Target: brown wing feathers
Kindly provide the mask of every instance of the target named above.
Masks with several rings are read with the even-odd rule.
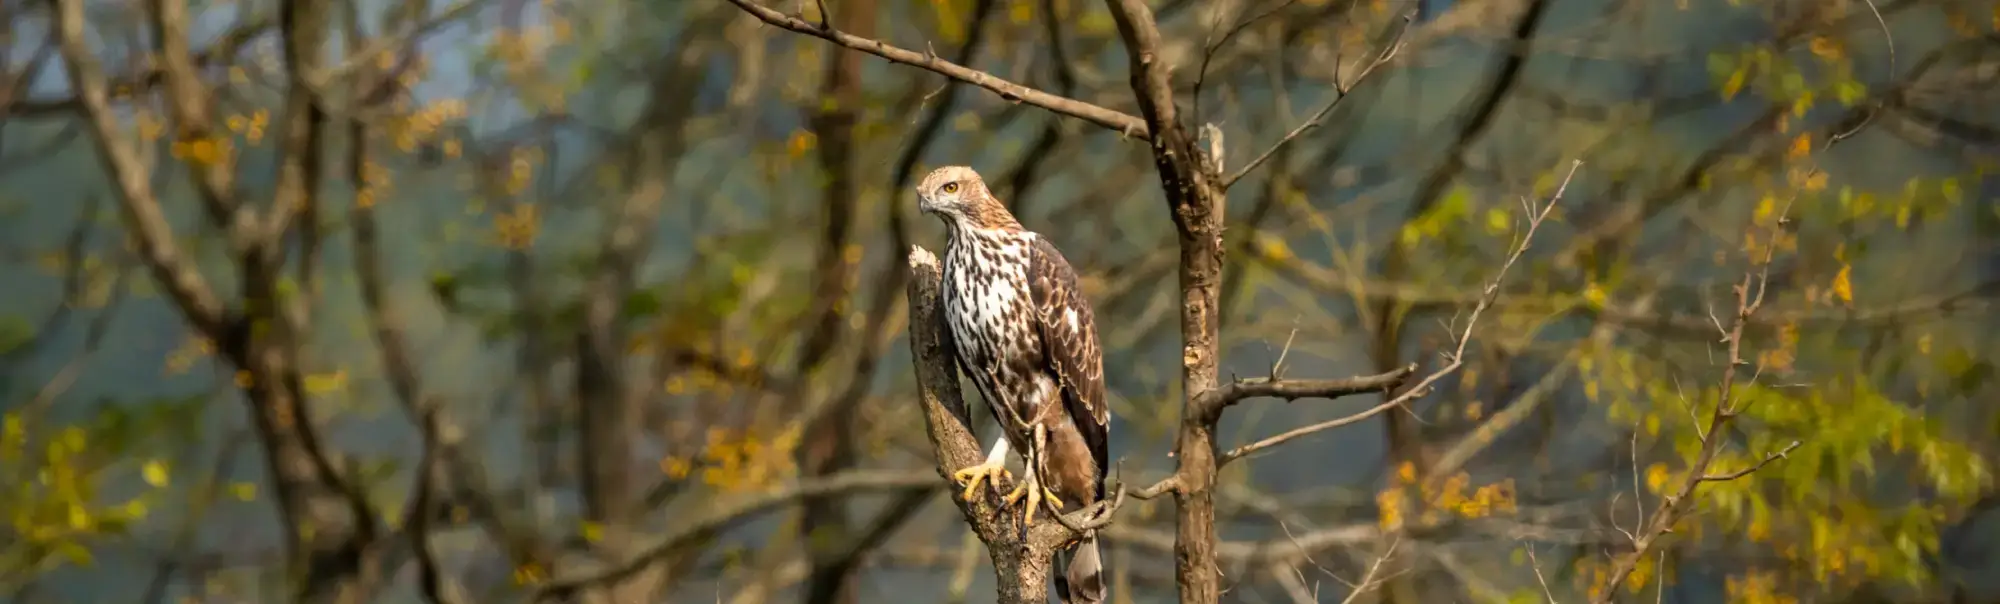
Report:
[[[1097,337],[1092,307],[1077,286],[1075,273],[1057,249],[1045,239],[1036,237],[1031,256],[1030,280],[1046,362],[1061,383],[1063,401],[1082,435],[1097,466],[1097,496],[1103,498],[1104,481],[1108,472],[1108,428],[1109,414],[1102,374],[1102,353]]]

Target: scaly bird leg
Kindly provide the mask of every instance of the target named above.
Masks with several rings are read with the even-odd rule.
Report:
[[[1034,517],[1045,500],[1053,504],[1056,509],[1060,509],[1065,505],[1053,491],[1045,487],[1041,481],[1042,458],[1041,453],[1045,448],[1047,434],[1045,426],[1037,425],[1034,430],[1029,454],[1026,459],[1025,480],[1014,489],[1004,500],[1010,506],[1025,496],[1027,500],[1022,525],[1023,529],[1032,525]]]
[[[959,470],[953,474],[954,480],[965,487],[961,495],[962,500],[971,502],[980,485],[984,483],[997,492],[999,485],[999,478],[1010,478],[1011,474],[1005,469],[1005,457],[1009,450],[1008,442],[1003,434],[997,439],[984,463]]]

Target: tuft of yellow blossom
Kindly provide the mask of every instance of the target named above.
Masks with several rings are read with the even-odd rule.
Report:
[[[725,493],[753,491],[778,483],[796,472],[794,455],[802,434],[801,426],[793,424],[781,429],[760,431],[751,429],[735,430],[722,427],[709,427],[702,449],[694,456],[668,456],[659,462],[662,472],[672,479],[678,480],[697,475],[702,483]]]
[[[1385,530],[1395,530],[1405,526],[1407,512],[1420,511],[1420,521],[1426,525],[1442,521],[1446,515],[1469,519],[1486,517],[1498,514],[1511,514],[1517,511],[1517,495],[1512,478],[1474,487],[1468,473],[1461,471],[1440,481],[1425,481],[1419,485],[1413,464],[1404,461],[1396,470],[1394,485],[1377,493],[1379,524]],[[1409,510],[1411,490],[1417,495],[1418,510]]]
[[[524,250],[531,247],[538,233],[540,220],[536,207],[532,204],[516,204],[508,211],[494,217],[494,230],[499,244],[510,250]]]
[[[400,118],[389,120],[388,133],[397,149],[406,153],[415,152],[419,147],[435,140],[444,125],[462,118],[467,114],[467,104],[461,99],[445,99],[428,105]]]
[[[168,376],[180,375],[190,370],[193,366],[197,362],[213,353],[213,346],[208,339],[201,337],[191,337],[180,346],[166,355],[164,373]]]

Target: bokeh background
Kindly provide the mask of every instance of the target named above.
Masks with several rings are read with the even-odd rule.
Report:
[[[0,4],[0,516],[0,596],[14,602],[258,602],[291,600],[287,562],[320,547],[310,578],[323,601],[521,601],[549,584],[626,566],[607,594],[619,602],[992,602],[992,574],[931,463],[905,341],[907,246],[942,247],[943,229],[915,208],[914,181],[939,164],[973,165],[1023,222],[1062,248],[1097,307],[1114,415],[1112,449],[1131,483],[1163,475],[1180,406],[1173,229],[1145,146],[1098,127],[764,24],[724,0],[349,0],[302,17],[269,0],[68,0]],[[1391,579],[1355,602],[1574,601],[1609,588],[1636,602],[1998,602],[1994,464],[2000,461],[1999,321],[1989,302],[1999,291],[2000,7],[1965,0],[1154,0],[1184,117],[1218,127],[1229,172],[1313,122],[1229,189],[1223,376],[1263,377],[1282,353],[1286,376],[1340,378],[1438,357],[1525,224],[1520,199],[1546,200],[1574,159],[1584,165],[1476,331],[1462,372],[1417,404],[1231,464],[1219,488],[1226,602],[1338,602],[1392,541]],[[1105,7],[1085,0],[830,0],[770,6],[975,67],[1012,81],[1135,114],[1124,50]],[[1692,460],[1721,375],[1719,329],[1745,264],[1768,254],[1770,296],[1743,343],[1756,377],[1717,467],[1743,468],[1796,439],[1792,454],[1740,479],[1704,485],[1696,512],[1626,585],[1606,585],[1608,560]],[[1105,536],[1116,602],[1172,599],[1171,501],[1132,502]],[[126,207],[154,207],[229,325],[203,325],[164,285]],[[1224,446],[1367,408],[1372,396],[1329,401],[1250,401],[1223,422]],[[228,211],[293,218],[259,244]],[[59,49],[57,6],[82,5],[74,53]],[[99,103],[72,76],[77,56],[91,57]],[[861,477],[810,499],[792,489]]]

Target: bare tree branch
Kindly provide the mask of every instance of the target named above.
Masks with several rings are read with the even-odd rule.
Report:
[[[1403,393],[1360,413],[1294,429],[1232,449],[1221,457],[1224,463],[1297,438],[1333,428],[1352,424],[1427,395],[1438,381],[1450,375],[1463,366],[1465,351],[1480,317],[1499,296],[1500,287],[1510,269],[1530,247],[1537,230],[1561,200],[1582,161],[1578,160],[1572,162],[1569,170],[1547,203],[1537,208],[1527,199],[1522,199],[1528,221],[1526,229],[1517,245],[1482,291],[1480,298],[1457,337],[1455,349],[1445,354],[1446,364],[1428,375]]]
[[[232,320],[192,259],[182,255],[171,227],[148,180],[149,171],[116,122],[109,106],[107,87],[98,63],[85,37],[82,0],[64,0],[57,4],[56,25],[69,77],[92,130],[91,140],[116,181],[118,202],[128,228],[138,240],[138,248],[152,274],[195,327],[205,333],[221,333]]]
[[[174,120],[173,141],[191,144],[221,144],[211,115],[207,87],[201,80],[195,56],[188,44],[188,12],[185,0],[148,0],[147,7],[151,13],[153,34],[167,91],[167,103]],[[214,161],[186,161],[197,185],[197,189],[211,220],[219,227],[229,231],[238,217],[236,210],[242,204],[235,194],[235,162],[223,160],[226,154],[218,154]],[[237,238],[245,233],[231,231],[232,244],[239,246],[248,243]],[[286,28],[281,17],[280,28]]]
[[[566,600],[582,590],[620,582],[643,571],[660,558],[683,547],[691,540],[746,520],[750,517],[793,504],[805,498],[861,492],[944,486],[932,474],[919,471],[857,470],[794,484],[716,504],[713,511],[691,519],[677,520],[672,533],[641,549],[635,557],[615,564],[608,568],[574,577],[556,579],[537,588],[536,601]]]
[[[922,68],[991,91],[1009,101],[1023,102],[1061,114],[1079,118],[1136,139],[1146,140],[1150,136],[1146,124],[1137,117],[1076,99],[1062,97],[1005,80],[984,72],[938,58],[934,54],[911,51],[876,40],[850,34],[756,4],[753,0],[728,0],[764,22],[789,30],[820,38],[844,47],[868,53],[895,62]]]
[[[1350,80],[1344,80],[1336,73],[1333,84],[1334,96],[1308,119],[1292,129],[1283,137],[1243,166],[1223,179],[1221,186],[1225,189],[1232,187],[1235,183],[1271,158],[1274,154],[1306,132],[1319,127],[1323,121],[1347,96],[1348,92],[1375,72],[1377,68],[1393,60],[1403,46],[1403,35],[1416,15],[1412,9],[1403,15],[1402,23],[1374,59],[1370,61]],[[1336,65],[1336,71],[1341,67]]]
[[[1794,440],[1780,450],[1767,454],[1756,463],[1736,471],[1704,475],[1699,479],[1704,482],[1723,482],[1735,480],[1756,472],[1774,461],[1787,458],[1789,453],[1801,445],[1800,441]]]
[[[1737,471],[1711,475],[1710,469],[1726,441],[1724,431],[1746,404],[1737,391],[1740,368],[1749,364],[1741,355],[1746,328],[1763,304],[1768,290],[1769,268],[1788,220],[1790,205],[1789,199],[1765,232],[1772,242],[1766,245],[1764,255],[1750,258],[1750,266],[1733,288],[1737,305],[1728,329],[1723,338],[1727,351],[1718,385],[1718,401],[1708,418],[1699,453],[1674,491],[1665,495],[1660,506],[1631,537],[1631,549],[1615,556],[1604,589],[1591,599],[1596,604],[1609,604],[1626,580],[1676,524],[1694,509],[1694,493],[1701,483],[1734,480],[1753,473],[1775,460],[1783,458],[1801,444],[1795,440],[1781,450],[1767,455],[1759,462]]]
[[[194,55],[194,62],[202,68],[231,60],[245,47],[255,41],[276,24],[275,14],[260,11],[220,35],[208,48]],[[80,90],[74,90],[71,97],[45,98],[15,98],[5,104],[5,113],[10,116],[36,117],[72,111],[87,111],[88,106]],[[116,96],[107,95],[106,101],[120,101],[148,94],[165,79],[165,66],[157,63],[149,63],[136,73],[121,76],[103,82],[108,90],[116,90]]]
[[[1261,397],[1281,398],[1289,401],[1304,398],[1319,398],[1330,399],[1382,391],[1400,385],[1417,367],[1413,364],[1396,370],[1380,374],[1340,379],[1297,379],[1263,378],[1236,381],[1221,387],[1207,391],[1197,398],[1197,405],[1205,415],[1219,418],[1223,410],[1244,400]]]
[[[1347,597],[1342,600],[1342,604],[1352,604],[1379,584],[1376,578],[1383,564],[1394,556],[1396,550],[1400,544],[1400,538],[1391,542],[1383,553],[1370,566],[1359,583],[1355,584]]]

